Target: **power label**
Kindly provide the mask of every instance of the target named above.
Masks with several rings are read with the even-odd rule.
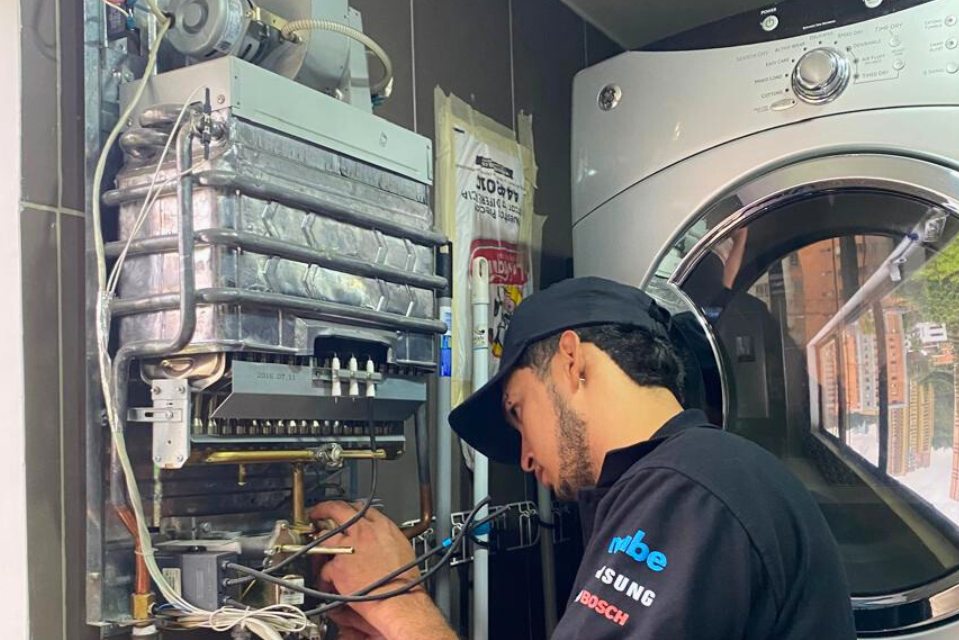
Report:
[[[178,568],[165,568],[161,570],[163,576],[169,584],[172,590],[178,595],[182,597],[182,571]]]
[[[289,588],[277,585],[277,596],[276,600],[278,604],[293,605],[302,605],[305,601],[305,597],[303,593]],[[294,575],[290,575],[283,578],[286,581],[301,587],[305,586],[305,582],[303,576]]]

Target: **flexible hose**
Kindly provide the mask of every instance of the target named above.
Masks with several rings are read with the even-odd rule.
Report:
[[[380,61],[384,68],[384,75],[376,84],[371,86],[371,93],[375,96],[388,98],[392,90],[393,76],[393,67],[390,57],[382,47],[374,40],[362,32],[349,26],[333,21],[313,19],[301,19],[288,22],[281,31],[283,37],[289,39],[295,34],[303,31],[324,30],[343,35],[359,42],[372,52]]]

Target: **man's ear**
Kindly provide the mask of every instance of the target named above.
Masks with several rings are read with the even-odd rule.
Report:
[[[585,365],[582,343],[577,333],[571,330],[566,330],[559,337],[555,366],[560,368],[554,371],[554,380],[561,383],[571,393],[577,390],[583,377]]]

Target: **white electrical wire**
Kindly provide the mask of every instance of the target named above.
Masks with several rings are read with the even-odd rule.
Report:
[[[172,147],[185,115],[197,94],[206,87],[201,86],[194,89],[184,102],[173,125],[166,143],[160,155],[147,192],[140,210],[128,235],[127,241],[114,266],[107,284],[107,289],[111,297],[115,294],[120,272],[126,259],[130,247],[133,241],[139,233],[153,206],[165,186],[183,176],[179,175],[165,181],[158,187],[157,182],[167,155]],[[197,168],[192,167],[187,171],[191,173]]]
[[[122,7],[117,4],[115,4],[110,0],[101,0],[102,3],[111,8],[116,10],[128,18],[132,16],[129,11]]]
[[[334,21],[313,19],[301,19],[288,22],[281,30],[282,37],[289,39],[295,34],[302,31],[323,30],[329,31],[343,35],[359,42],[372,52],[380,61],[384,68],[384,75],[376,84],[371,86],[371,93],[382,98],[388,98],[392,92],[393,80],[393,67],[390,57],[382,47],[374,40],[363,32],[346,25]]]
[[[108,154],[142,98],[149,78],[155,69],[160,46],[170,26],[170,21],[157,7],[155,0],[147,0],[151,11],[160,21],[161,26],[149,54],[145,71],[129,103],[105,142],[95,169],[92,210],[92,223],[97,231],[94,235],[98,293],[96,331],[102,390],[112,438],[123,473],[130,504],[135,517],[142,556],[151,578],[166,601],[186,613],[187,618],[181,622],[186,628],[208,628],[218,630],[228,630],[236,626],[247,629],[264,640],[283,640],[280,634],[301,632],[309,628],[312,624],[300,609],[293,607],[272,607],[256,610],[227,607],[214,611],[204,611],[185,600],[175,591],[162,574],[156,562],[151,536],[147,528],[141,497],[127,449],[113,386],[112,364],[109,352],[110,314],[109,304],[112,297],[107,283],[105,246],[102,235],[101,190]],[[149,211],[151,199],[155,201],[155,194],[147,193],[141,215]],[[110,279],[115,283],[119,276],[119,269],[115,269]],[[151,189],[155,183],[162,161],[162,156]],[[169,149],[169,140],[163,154]]]

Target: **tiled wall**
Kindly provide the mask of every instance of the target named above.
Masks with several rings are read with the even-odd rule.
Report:
[[[82,16],[80,0],[20,0],[22,31],[22,151],[23,173],[21,216],[26,397],[29,558],[32,637],[41,640],[97,638],[97,633],[83,623],[84,584],[83,400],[86,377],[84,366],[84,228]],[[378,111],[381,116],[431,137],[433,133],[433,87],[438,84],[509,127],[521,109],[533,114],[540,184],[536,210],[549,216],[544,237],[543,282],[563,278],[571,251],[569,185],[570,95],[572,77],[578,70],[617,52],[617,47],[578,18],[558,0],[352,0],[352,4],[363,13],[365,29],[391,53],[397,74],[393,98]],[[523,479],[517,471],[496,475],[495,491],[505,498],[512,492],[523,493]]]
[[[83,583],[82,563],[84,499],[82,493],[82,402],[85,380],[83,358],[83,267],[83,102],[81,32],[81,3],[76,0],[21,0],[22,175],[20,217],[26,404],[25,408],[27,477],[29,586],[31,637],[38,639],[94,637],[82,621]]]
[[[376,113],[431,138],[434,134],[433,90],[437,85],[467,101],[483,113],[511,128],[519,111],[532,113],[539,185],[535,202],[536,212],[548,216],[543,239],[541,282],[543,286],[567,276],[571,257],[570,143],[572,79],[575,73],[622,50],[557,0],[351,0],[351,4],[363,13],[364,30],[380,42],[390,54],[397,71],[393,97]],[[497,596],[490,599],[491,636],[506,640],[543,637],[539,574],[539,550],[507,554],[491,560],[491,583],[497,586]],[[496,505],[535,498],[535,490],[517,466],[492,463],[490,493]],[[399,483],[381,482],[378,493],[398,518],[413,518],[416,513],[415,497]],[[454,500],[460,496],[460,509],[472,500],[468,474],[454,476]],[[391,466],[389,474],[415,474],[414,460],[412,455]],[[561,565],[560,575],[571,574]]]
[[[397,71],[393,97],[377,111],[378,115],[432,138],[434,133],[433,90],[436,85],[459,96],[490,117],[511,128],[519,111],[532,112],[540,185],[536,198],[536,212],[549,216],[544,235],[543,283],[548,283],[564,277],[571,252],[569,155],[572,77],[577,71],[622,51],[618,47],[557,0],[352,0],[351,4],[363,13],[364,29],[389,51]]]
[[[548,216],[543,238],[542,285],[550,283],[567,276],[571,254],[570,161],[571,89],[574,73],[621,51],[618,47],[557,0],[352,0],[351,4],[363,14],[364,30],[384,46],[393,60],[396,76],[393,97],[375,113],[433,139],[434,135],[433,90],[437,85],[471,103],[477,109],[511,129],[520,110],[532,114],[539,184],[535,202],[536,212]],[[524,499],[523,476],[516,468],[504,467],[493,474],[497,485],[492,487],[497,499]],[[415,505],[395,487],[392,497],[386,487],[384,499],[387,504],[409,504],[405,511],[415,516]],[[414,468],[411,456],[399,464]],[[371,73],[378,73],[374,63]]]

